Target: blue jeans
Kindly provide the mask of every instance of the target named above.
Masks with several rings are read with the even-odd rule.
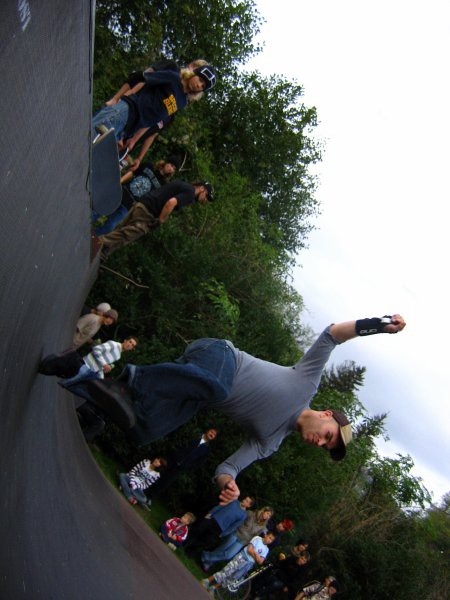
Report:
[[[118,141],[122,139],[124,130],[128,120],[129,112],[129,106],[125,101],[121,100],[118,103],[112,106],[106,106],[99,110],[92,119],[93,137],[96,135],[95,127],[99,125],[104,125],[109,129],[114,128],[115,132],[115,139]]]
[[[234,533],[229,535],[224,539],[223,543],[214,550],[210,552],[206,551],[202,552],[201,559],[205,566],[206,567],[210,567],[214,562],[228,561],[234,557],[245,545]]]
[[[183,543],[179,541],[171,539],[168,535],[165,524],[163,524],[160,529],[161,537],[162,540],[167,544],[171,543],[178,548],[178,547],[182,547]]]
[[[114,230],[121,222],[125,218],[128,213],[128,209],[122,204],[117,210],[107,217],[103,224],[96,228],[95,229],[95,234],[98,236],[107,234]],[[94,222],[101,216],[93,212],[93,220]]]
[[[125,473],[119,474],[119,479],[123,494],[129,500],[133,498],[137,500],[141,504],[147,504],[147,498],[143,490],[139,489],[132,489],[130,486],[130,481],[129,476]]]
[[[70,378],[63,381],[59,382],[61,386],[67,388],[76,383],[81,381],[85,381],[93,379],[100,379],[99,373],[92,370],[85,364],[83,364],[76,375]]]
[[[222,401],[229,395],[236,370],[236,363],[234,353],[226,341],[209,338],[202,338],[189,345],[183,355],[174,362],[142,367],[131,365],[129,383],[135,399],[133,407],[137,418],[137,424],[128,434],[138,444],[147,444],[173,431],[188,421],[202,408],[212,408],[216,402]]]

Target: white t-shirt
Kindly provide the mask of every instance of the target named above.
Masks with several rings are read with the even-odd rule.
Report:
[[[260,536],[256,536],[251,539],[250,543],[258,555],[265,559],[269,552],[269,547],[264,544],[263,540]],[[253,557],[249,555],[247,550],[248,546],[243,550],[248,561],[253,563],[255,561]]]

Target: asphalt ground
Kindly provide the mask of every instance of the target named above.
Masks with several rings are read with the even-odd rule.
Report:
[[[0,80],[2,84],[0,119],[0,194],[1,216],[0,254],[0,473],[0,599],[5,600],[54,600],[195,599],[208,598],[206,592],[102,475],[84,442],[70,395],[57,385],[55,379],[36,374],[39,360],[48,353],[69,347],[78,315],[97,273],[99,259],[91,260],[90,225],[90,140],[93,4],[87,1],[48,0],[40,3],[29,0],[3,0],[0,9]]]

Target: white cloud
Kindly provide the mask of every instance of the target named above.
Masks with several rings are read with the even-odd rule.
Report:
[[[447,75],[450,46],[447,28],[450,15],[450,6],[444,0],[416,1],[304,0],[259,0],[258,5],[268,23],[261,32],[267,49],[249,65],[267,74],[278,72],[301,83],[305,89],[304,103],[317,107],[320,124],[315,135],[327,141],[325,157],[318,169],[321,183],[317,196],[323,208],[306,250],[298,257],[302,268],[295,270],[295,284],[308,306],[307,319],[317,332],[332,320],[345,320],[394,311],[403,313],[409,325],[399,336],[383,336],[351,342],[335,352],[334,363],[349,358],[367,367],[367,376],[362,398],[370,412],[389,411],[388,428],[392,442],[415,459],[417,473],[438,497],[450,489],[449,446],[445,416],[448,404],[447,351],[446,329],[448,319],[447,208],[450,198],[447,172],[450,161],[450,88]]]

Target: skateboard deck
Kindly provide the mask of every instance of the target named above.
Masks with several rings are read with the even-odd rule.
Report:
[[[120,206],[122,198],[122,191],[120,183],[120,172],[119,159],[117,149],[117,144],[114,135],[114,130],[110,130],[96,138],[92,147],[91,186],[92,207],[95,212],[101,215],[110,215]]]

